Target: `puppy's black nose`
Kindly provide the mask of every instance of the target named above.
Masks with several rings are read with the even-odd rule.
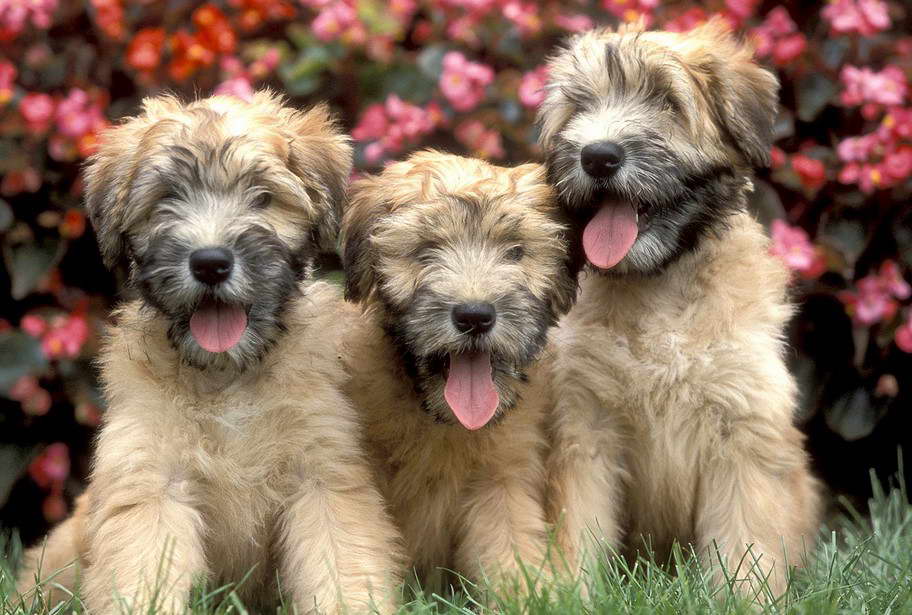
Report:
[[[196,279],[207,285],[214,286],[228,279],[232,270],[234,258],[232,252],[224,248],[217,247],[198,249],[191,253],[189,260],[191,272]]]
[[[452,308],[452,320],[457,330],[463,333],[470,333],[473,335],[479,335],[490,330],[493,326],[496,320],[496,311],[493,305],[489,303],[479,302],[458,304]]]
[[[610,177],[620,168],[624,160],[624,149],[618,144],[611,141],[600,141],[584,146],[580,152],[581,165],[584,171],[592,177],[602,179]]]

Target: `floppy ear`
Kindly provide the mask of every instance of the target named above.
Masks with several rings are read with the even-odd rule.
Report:
[[[560,229],[560,239],[562,253],[560,275],[551,283],[548,299],[550,310],[556,319],[568,312],[575,302],[578,294],[578,275],[586,262],[579,242],[573,241],[571,237],[569,219],[559,205],[555,191],[546,181],[546,170],[542,164],[530,163],[517,166],[509,171],[514,181],[516,194],[527,196],[551,219],[555,230]]]
[[[339,227],[347,196],[347,186],[353,163],[353,155],[350,138],[341,131],[335,118],[326,105],[322,103],[304,112],[283,108],[291,135],[288,164],[290,170],[304,181],[306,191],[316,209],[315,239],[321,250],[331,252],[336,250]]]
[[[127,119],[124,123],[109,129],[102,135],[100,147],[86,162],[83,168],[85,187],[85,204],[91,222],[94,228],[105,265],[112,269],[121,264],[126,264],[128,258],[125,234],[125,221],[132,182],[136,174],[140,155],[146,149],[143,144],[163,115],[181,109],[181,103],[170,96],[143,99],[143,115]]]
[[[376,259],[372,248],[371,237],[378,223],[389,210],[383,199],[379,179],[375,177],[369,177],[357,181],[352,185],[350,202],[341,224],[342,260],[345,273],[345,299],[354,302],[367,301],[374,293],[377,288],[378,280],[375,267]]]
[[[778,112],[778,99],[779,83],[774,75],[754,62],[751,44],[736,40],[722,20],[713,19],[691,32],[692,36],[703,41],[708,56],[697,61],[696,68],[702,72],[707,85],[706,92],[713,108],[717,123],[727,134],[729,142],[743,157],[750,166],[760,167],[769,165],[774,123]]]

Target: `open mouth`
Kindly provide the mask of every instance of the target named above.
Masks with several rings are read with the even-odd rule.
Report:
[[[647,209],[644,205],[621,199],[606,196],[597,204],[595,213],[586,225],[583,232],[583,248],[589,263],[601,269],[610,269],[618,264],[627,254],[635,243],[647,220]]]
[[[450,352],[444,363],[443,374],[445,381],[444,398],[457,419],[466,429],[477,430],[488,424],[496,412],[500,401],[499,395],[494,385],[491,355],[488,351],[466,351],[462,352]]]
[[[228,303],[212,299],[205,299],[197,307],[190,319],[189,324],[191,334],[200,347],[209,352],[218,353],[229,351],[238,344],[247,328],[248,320],[246,308],[242,305]]]

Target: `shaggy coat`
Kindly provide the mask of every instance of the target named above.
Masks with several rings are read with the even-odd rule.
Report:
[[[759,591],[765,576],[774,595],[785,589],[787,565],[800,565],[811,547],[820,517],[817,486],[809,471],[801,433],[793,426],[797,388],[785,365],[783,330],[793,310],[787,299],[788,270],[769,254],[765,231],[745,212],[753,167],[767,161],[778,86],[773,76],[752,62],[750,49],[734,40],[720,22],[713,21],[685,35],[628,27],[616,32],[601,29],[578,36],[551,60],[549,93],[540,115],[550,181],[556,186],[563,207],[575,220],[576,242],[608,267],[587,269],[578,303],[555,331],[553,446],[548,465],[550,515],[568,559],[579,567],[604,544],[637,552],[646,540],[659,559],[666,558],[673,542],[692,543],[708,564],[723,563],[747,591]],[[600,240],[593,230],[610,229]]]
[[[357,182],[342,228],[349,298],[360,300],[363,312],[350,305],[345,312],[343,357],[352,376],[346,390],[362,414],[378,479],[423,585],[434,587],[447,569],[471,580],[524,590],[518,558],[535,579],[549,547],[544,508],[544,421],[549,402],[545,376],[548,361],[547,330],[571,304],[576,289],[575,268],[568,254],[553,195],[538,164],[504,170],[481,161],[425,151],[390,166],[379,176]],[[465,349],[490,353],[493,381],[501,401],[487,425],[471,430],[460,425],[444,397],[444,384],[451,375],[447,356]],[[496,322],[488,333],[475,337],[454,329],[452,309],[466,302],[489,302],[496,310]]]
[[[112,265],[125,258],[141,296],[115,311],[99,360],[108,407],[97,443],[89,489],[71,517],[30,553],[20,582],[23,589],[33,584],[41,564],[42,577],[79,555],[84,600],[92,613],[104,615],[156,604],[162,613],[183,612],[194,581],[203,578],[217,585],[244,580],[236,591],[253,608],[273,608],[279,602],[279,583],[299,612],[365,609],[373,602],[390,611],[401,576],[398,536],[375,487],[362,449],[357,415],[338,388],[344,379],[333,315],[321,308],[338,293],[327,283],[307,281],[307,260],[320,236],[331,236],[350,165],[351,148],[322,107],[303,113],[288,109],[268,93],[259,93],[250,104],[218,97],[183,105],[170,99],[147,100],[144,115],[113,130],[88,168],[88,203],[105,255]],[[247,307],[246,328],[229,351],[205,350],[192,326],[206,302],[216,302],[224,312],[237,302]],[[198,282],[192,252],[215,244],[235,255],[229,276],[216,286]],[[62,578],[71,589],[75,571]],[[247,243],[249,233],[259,238],[256,247]]]

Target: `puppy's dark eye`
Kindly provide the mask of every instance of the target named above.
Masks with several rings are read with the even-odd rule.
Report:
[[[525,253],[523,246],[519,245],[516,245],[507,250],[505,256],[507,260],[516,262],[521,260]]]
[[[250,206],[254,209],[262,209],[266,208],[269,204],[271,200],[271,195],[267,192],[263,192],[256,196],[252,202]]]

